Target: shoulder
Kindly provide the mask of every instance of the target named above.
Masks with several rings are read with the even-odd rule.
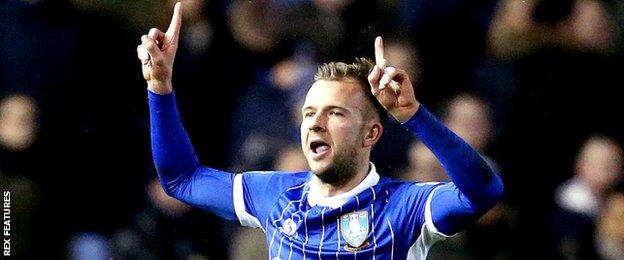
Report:
[[[426,197],[437,187],[445,184],[449,182],[418,182],[402,180],[394,179],[386,177],[382,177],[377,185],[380,190],[384,190],[388,191],[388,195],[392,197],[400,198],[405,198],[409,197],[422,199]]]
[[[382,177],[377,185],[389,189],[430,189],[444,184],[448,182],[418,182],[405,180],[395,179],[387,177]]]
[[[310,172],[306,171],[298,172],[268,171],[250,171],[240,174],[243,178],[244,182],[248,183],[252,182],[254,185],[263,184],[271,187],[277,190],[281,190],[289,188],[294,186],[301,185],[307,182],[310,176]]]

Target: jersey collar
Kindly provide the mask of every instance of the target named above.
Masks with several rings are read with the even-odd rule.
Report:
[[[326,197],[320,193],[318,186],[311,182],[307,198],[308,203],[311,207],[318,206],[336,208],[340,207],[358,194],[371,187],[375,185],[379,182],[380,177],[376,170],[374,165],[371,161],[370,166],[370,171],[362,182],[352,189],[344,193],[334,196]]]

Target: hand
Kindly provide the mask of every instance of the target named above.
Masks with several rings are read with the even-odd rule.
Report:
[[[175,4],[173,16],[166,34],[156,28],[151,28],[148,34],[141,37],[141,44],[137,46],[137,54],[142,63],[142,71],[144,79],[147,81],[149,90],[158,94],[170,94],[173,90],[171,80],[174,60],[178,45],[179,32],[181,27],[182,19],[182,7],[180,2]]]
[[[369,84],[371,85],[371,90],[373,94],[390,114],[400,123],[404,123],[408,120],[415,114],[421,104],[416,100],[412,84],[406,71],[389,66],[386,66],[387,62],[384,57],[383,41],[381,37],[375,38],[375,65],[368,77]]]

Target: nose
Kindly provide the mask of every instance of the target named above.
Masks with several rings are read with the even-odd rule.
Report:
[[[326,130],[325,125],[323,120],[323,116],[319,114],[316,114],[312,119],[309,126],[309,130],[312,132],[321,132]]]

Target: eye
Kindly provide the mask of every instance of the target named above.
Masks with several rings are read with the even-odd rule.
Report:
[[[330,111],[329,115],[341,116],[345,115],[343,113],[336,111]]]
[[[305,112],[303,116],[307,118],[308,117],[312,117],[314,114],[314,112],[310,111],[309,112]]]

